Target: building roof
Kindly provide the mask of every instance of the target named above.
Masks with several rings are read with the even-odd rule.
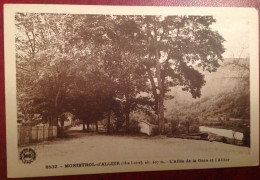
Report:
[[[151,126],[153,125],[148,122],[144,120],[139,121],[142,122],[150,126]]]

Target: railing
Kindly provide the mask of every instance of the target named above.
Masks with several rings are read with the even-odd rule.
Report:
[[[42,125],[32,126],[28,126],[18,125],[17,128],[17,133],[18,145],[23,145],[36,142],[40,142],[46,140],[50,140],[56,137],[57,137],[57,126],[46,126]]]

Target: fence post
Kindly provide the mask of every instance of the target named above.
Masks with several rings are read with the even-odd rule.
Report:
[[[44,127],[46,126],[43,126],[43,140],[45,140],[45,130]]]
[[[37,142],[38,140],[37,130],[37,126],[33,126],[31,129],[31,133],[30,131],[32,138],[32,142]]]
[[[43,139],[43,125],[41,124],[36,126],[38,127],[38,141],[42,141]]]
[[[38,126],[36,126],[36,131],[37,137],[36,135],[37,139],[36,137],[38,143],[39,139],[38,134]]]
[[[18,141],[18,145],[22,144],[21,143],[21,126],[22,128],[21,124],[18,124],[17,126],[17,130],[18,130],[17,134],[18,138],[17,136]]]
[[[53,133],[54,131],[53,135],[54,133],[53,137],[56,138],[57,136],[57,126],[53,126]]]

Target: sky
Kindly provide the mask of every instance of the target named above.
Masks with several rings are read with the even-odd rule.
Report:
[[[233,57],[237,58],[239,57],[242,50],[243,49],[244,49],[242,54],[241,57],[248,57],[249,55],[248,50],[249,52],[249,35],[248,31],[249,23],[247,17],[236,17],[228,16],[230,17],[224,16],[217,16],[215,17],[216,21],[212,26],[213,29],[218,31],[224,38],[226,41],[224,42],[224,46],[226,50],[224,54],[223,55],[224,58],[229,58]]]

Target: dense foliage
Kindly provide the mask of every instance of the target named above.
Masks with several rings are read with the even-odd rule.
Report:
[[[130,120],[130,112],[139,111],[156,115],[160,133],[164,133],[164,100],[173,97],[168,94],[173,86],[181,86],[184,91],[190,92],[193,98],[200,97],[201,93],[201,87],[205,84],[204,75],[197,68],[211,72],[215,71],[219,66],[218,61],[222,59],[224,49],[222,44],[224,40],[217,32],[212,30],[211,26],[216,20],[210,16],[126,16],[92,15],[50,14],[17,13],[15,17],[16,23],[16,47],[17,79],[18,117],[24,121],[45,121],[52,125],[58,125],[63,113],[69,112],[89,126],[90,123],[95,123],[98,131],[97,122],[107,118],[106,130],[110,133],[111,121],[116,121],[117,130],[125,126],[127,133],[131,127]]]

